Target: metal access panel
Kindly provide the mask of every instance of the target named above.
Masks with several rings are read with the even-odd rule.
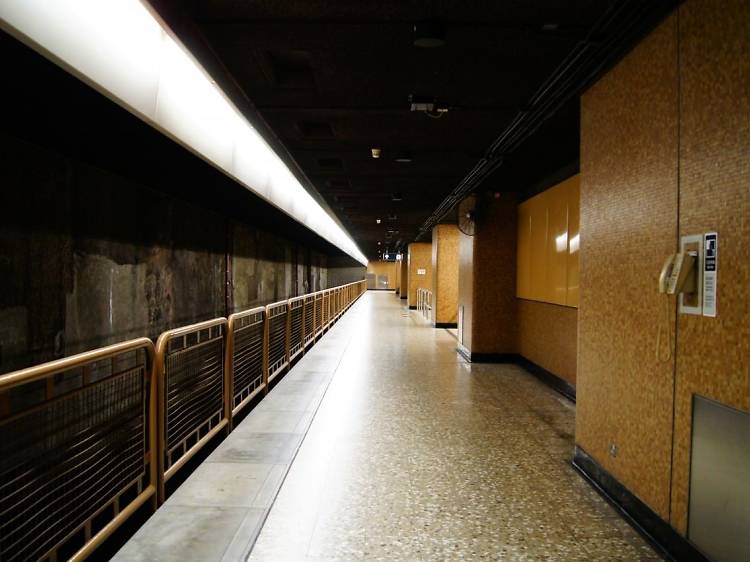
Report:
[[[688,538],[715,562],[750,561],[750,413],[737,410],[696,395],[693,401],[693,421]]]

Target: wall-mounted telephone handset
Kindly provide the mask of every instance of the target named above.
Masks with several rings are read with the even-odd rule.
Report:
[[[659,322],[656,340],[656,359],[662,363],[671,360],[672,352],[670,306],[668,295],[678,294],[682,292],[694,292],[696,283],[694,272],[696,257],[693,253],[685,252],[679,252],[668,257],[663,266],[659,276],[658,285],[658,291],[665,295],[664,302],[664,323]],[[662,333],[665,333],[666,339],[665,354],[662,350]]]
[[[660,274],[658,288],[660,293],[675,294],[682,292],[691,292],[695,290],[695,278],[693,274],[693,269],[695,265],[695,255],[687,252],[681,252],[670,255],[665,262]]]

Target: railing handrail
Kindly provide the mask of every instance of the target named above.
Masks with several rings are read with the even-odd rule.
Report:
[[[121,353],[145,347],[152,362],[154,354],[154,345],[151,339],[144,337],[137,338],[117,343],[104,347],[86,351],[70,356],[0,375],[0,391],[48,377],[60,371],[66,371],[88,363],[100,360]]]
[[[236,321],[237,319],[242,318],[256,314],[260,312],[265,312],[265,306],[259,306],[250,309],[233,313],[228,316],[227,319],[228,322]]]
[[[197,331],[227,323],[227,317],[218,317],[208,320],[199,322],[185,326],[168,330],[160,334],[155,345],[157,354],[162,350],[169,340]]]

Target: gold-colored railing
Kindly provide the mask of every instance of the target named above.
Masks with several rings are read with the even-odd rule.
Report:
[[[268,388],[270,380],[279,375],[367,290],[363,281],[298,297],[162,333],[154,346],[149,338],[139,338],[0,376],[0,561],[85,559],[132,514],[149,500],[155,510],[165,499],[165,483],[221,430],[232,431],[232,418]]]
[[[329,290],[323,290],[323,314],[322,318],[323,330],[327,330],[329,326],[331,319],[330,308],[331,310],[331,294]]]
[[[255,396],[266,389],[265,340],[265,307],[258,307],[250,310],[230,315],[228,319],[228,330],[225,361],[228,371],[228,378],[230,386],[227,396],[230,400],[231,413],[232,417],[236,416]]]
[[[304,335],[305,325],[304,321],[305,307],[305,296],[288,299],[289,329],[289,359],[291,361],[304,352]]]
[[[315,294],[309,294],[304,296],[304,348],[306,348],[313,344],[316,336],[315,329]]]
[[[290,359],[290,353],[289,344],[290,340],[289,311],[289,305],[288,301],[280,301],[266,306],[266,325],[268,357],[268,381],[269,383],[289,365]]]
[[[156,425],[157,410],[153,344],[148,338],[139,338],[0,376],[0,391],[7,405],[0,420],[0,561],[84,559],[137,509],[149,499],[156,503],[158,476]]]
[[[231,412],[226,399],[229,384],[225,367],[225,347],[228,321],[223,317],[164,332],[160,335],[156,344],[156,371],[159,401],[159,437],[162,454],[160,460],[163,465],[163,477],[160,487],[160,500],[164,495],[163,484],[214,436],[229,423]]]
[[[324,296],[322,291],[314,293],[315,305],[315,312],[314,316],[315,330],[315,338],[322,334],[323,328],[323,321],[324,323],[323,312]]]

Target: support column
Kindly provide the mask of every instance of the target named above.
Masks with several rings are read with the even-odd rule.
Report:
[[[400,295],[401,287],[401,262],[397,259],[396,264],[395,271],[395,293],[397,297]]]
[[[516,361],[518,336],[515,288],[516,276],[517,199],[515,194],[502,193],[498,199],[492,194],[478,196],[475,235],[471,237],[459,232],[459,271],[458,324],[459,352],[472,361]]]
[[[400,298],[404,300],[408,299],[408,251],[402,254],[402,258],[399,265],[400,271],[400,281],[399,290]]]
[[[432,289],[432,266],[431,262],[432,252],[432,243],[415,242],[408,245],[408,305],[410,309],[416,309],[417,301],[417,288]]]
[[[459,231],[456,225],[450,224],[439,224],[434,227],[432,233],[432,286],[433,300],[432,323],[437,328],[456,328],[458,315],[458,277],[459,273],[458,260]]]

